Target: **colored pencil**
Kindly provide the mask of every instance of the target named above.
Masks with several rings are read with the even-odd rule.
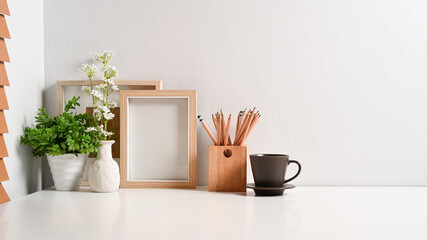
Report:
[[[240,138],[238,142],[239,147],[240,146],[244,143],[243,142],[247,137],[248,132],[255,115],[255,107],[254,110],[252,110],[250,115],[247,121],[244,132],[242,133]]]
[[[216,132],[217,130],[216,136],[212,133],[207,125],[199,114],[198,118],[204,128],[211,139],[216,146],[240,146],[244,145],[247,139],[254,129],[258,122],[260,117],[259,111],[255,112],[256,108],[251,109],[247,110],[246,108],[239,112],[236,119],[236,126],[234,140],[233,142],[230,134],[232,119],[231,113],[227,119],[224,117],[224,113],[222,109],[214,114],[211,114],[211,116]]]
[[[220,116],[217,112],[217,118],[216,116],[217,121],[218,131],[217,130],[218,140],[218,144],[221,145],[222,145],[222,132],[221,123]]]
[[[218,145],[217,141],[208,127],[201,116],[202,115],[198,115],[198,118],[202,125],[205,129],[208,134],[216,146],[217,145]]]
[[[245,137],[242,140],[240,144],[241,145],[243,145],[246,141],[246,140],[253,130],[256,124],[258,123],[260,115],[259,117],[259,115],[255,115],[255,116],[252,122],[251,126],[250,126],[248,131],[246,135],[245,133]]]
[[[225,138],[226,140],[224,142],[224,146],[227,146],[229,137],[229,133],[231,124],[231,114],[230,114],[228,119],[226,128],[225,133]],[[225,123],[225,120],[224,121]]]

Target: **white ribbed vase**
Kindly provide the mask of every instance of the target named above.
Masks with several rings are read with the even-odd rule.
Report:
[[[88,179],[91,190],[97,192],[113,192],[118,191],[120,183],[120,179],[119,168],[117,163],[112,157],[112,144],[116,141],[111,140],[109,141],[101,141],[102,146],[98,147],[98,155],[97,159],[93,162],[89,168],[89,173]]]
[[[78,154],[77,156],[74,154],[65,154],[63,155],[55,156],[47,155],[47,157],[56,190],[63,191],[78,191],[80,187],[82,177],[85,164],[87,158],[87,154]]]

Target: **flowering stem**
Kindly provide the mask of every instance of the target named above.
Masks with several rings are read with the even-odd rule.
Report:
[[[94,77],[89,77],[90,85],[91,93],[93,90],[93,83],[92,78]],[[92,94],[93,107],[95,107],[95,98]]]
[[[85,64],[82,65],[81,70],[87,73],[90,83],[90,89],[86,87],[85,92],[92,96],[93,103],[94,109],[94,115],[96,123],[98,123],[99,127],[98,129],[99,135],[102,140],[106,140],[111,138],[112,133],[107,131],[108,127],[108,121],[114,118],[114,114],[111,112],[111,108],[117,106],[115,102],[109,100],[109,96],[115,91],[119,89],[114,83],[112,79],[117,76],[117,69],[108,65],[109,62],[113,54],[107,51],[104,51],[99,54],[95,54],[94,57],[96,61],[102,64],[103,83],[94,87],[93,82],[93,78],[97,68],[93,65]]]

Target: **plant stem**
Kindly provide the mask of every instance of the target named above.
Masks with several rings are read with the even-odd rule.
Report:
[[[93,83],[92,78],[94,77],[89,77],[90,84],[91,92],[93,91]],[[93,108],[95,108],[95,98],[92,94]]]

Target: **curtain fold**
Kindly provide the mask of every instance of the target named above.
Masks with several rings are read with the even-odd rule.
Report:
[[[6,121],[4,112],[1,109],[0,112],[0,134],[8,133],[8,129]]]
[[[10,39],[10,35],[7,25],[6,21],[5,16],[0,14],[0,37],[5,38],[6,38]]]

